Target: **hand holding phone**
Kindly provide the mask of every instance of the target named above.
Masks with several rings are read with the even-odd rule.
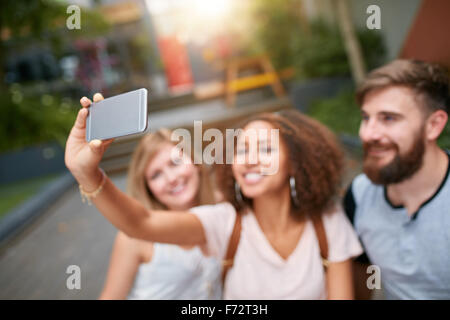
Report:
[[[86,135],[87,129],[87,119],[91,113],[91,107],[94,105],[90,99],[83,97],[80,101],[82,107],[79,111],[77,118],[66,142],[65,157],[65,162],[66,166],[71,172],[80,185],[83,185],[84,190],[89,192],[96,189],[99,183],[101,176],[99,169],[99,164],[107,147],[113,142],[114,138],[107,138],[111,135],[116,138],[115,133],[119,133],[132,134],[133,130],[127,131],[125,127],[119,126],[120,130],[110,131],[96,130],[99,123],[101,128],[107,127],[105,122],[101,115],[106,112],[105,105],[98,112],[94,111],[94,117],[90,119],[90,138],[89,142]],[[95,104],[106,100],[100,93],[96,93],[93,99]],[[146,89],[145,92],[145,121],[144,128],[147,124]],[[140,109],[135,107],[127,110],[133,114]],[[132,123],[133,128],[138,127],[138,132],[144,127]],[[122,111],[119,107],[114,111]],[[136,118],[136,113],[133,117]],[[91,133],[92,129],[95,130]],[[117,113],[115,115],[117,119]]]

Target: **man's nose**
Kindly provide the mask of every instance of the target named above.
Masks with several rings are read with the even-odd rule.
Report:
[[[379,125],[375,119],[371,120],[361,124],[360,128],[359,133],[361,140],[365,142],[369,141],[373,141],[380,140],[382,136],[382,131]]]

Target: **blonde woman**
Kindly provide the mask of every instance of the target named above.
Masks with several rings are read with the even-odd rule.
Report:
[[[227,299],[348,299],[354,298],[351,265],[352,257],[362,254],[362,248],[355,233],[342,208],[335,203],[342,171],[342,154],[333,136],[323,125],[297,112],[257,115],[243,124],[234,152],[236,156],[232,164],[223,164],[218,182],[227,202],[197,207],[188,211],[177,210],[169,212],[144,208],[142,204],[121,192],[102,172],[98,166],[105,149],[113,140],[86,142],[84,134],[90,100],[84,97],[81,101],[82,108],[67,141],[65,163],[85,192],[96,195],[91,200],[103,215],[113,224],[128,235],[145,240],[187,245],[200,245],[205,251],[232,266],[225,278],[223,296]],[[262,159],[268,157],[278,160],[278,170],[269,175],[264,173],[268,165]],[[256,131],[257,140],[260,153],[249,147],[250,143],[246,136]],[[272,139],[271,134],[263,134],[272,130],[279,130],[279,143]],[[98,101],[104,98],[96,93],[93,100]],[[229,241],[240,234],[239,242]],[[236,161],[238,157],[243,157],[244,161]],[[329,244],[327,249],[321,238]],[[228,255],[232,247],[235,254]]]
[[[218,260],[212,257],[205,257],[198,246],[181,246],[150,242],[131,238],[119,230],[115,241],[105,285],[99,299],[217,299],[221,298],[220,277],[220,266]],[[128,174],[127,189],[128,194],[149,209],[158,210],[187,210],[192,207],[204,204],[214,204],[213,190],[206,167],[196,166],[188,158],[178,165],[171,161],[171,152],[175,146],[171,139],[171,132],[163,129],[143,137],[133,154]]]

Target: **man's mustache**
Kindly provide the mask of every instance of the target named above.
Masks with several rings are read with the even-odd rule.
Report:
[[[396,144],[394,143],[382,143],[378,141],[370,141],[366,142],[363,142],[362,146],[365,153],[366,155],[370,149],[373,148],[393,149],[399,150]]]

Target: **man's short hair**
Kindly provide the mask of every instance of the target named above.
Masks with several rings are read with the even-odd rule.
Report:
[[[357,90],[356,95],[357,103],[361,106],[364,102],[366,95],[373,90],[385,88],[393,86],[401,86],[411,88],[415,93],[427,113],[439,110],[443,110],[449,113],[450,103],[450,98],[449,83],[450,81],[448,69],[438,64],[415,60],[397,59],[386,65],[371,71]]]

